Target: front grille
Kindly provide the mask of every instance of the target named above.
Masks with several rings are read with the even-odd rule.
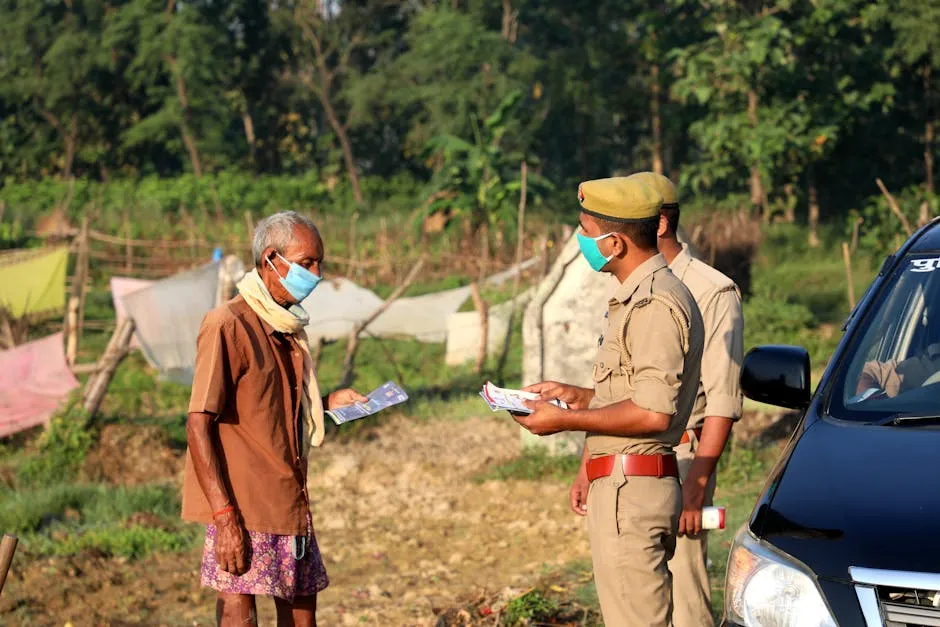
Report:
[[[850,571],[867,627],[940,627],[940,573],[924,573],[901,571],[894,571],[852,567]]]
[[[877,592],[879,601],[885,621],[885,627],[940,627],[940,591],[910,589],[887,587],[878,587]]]

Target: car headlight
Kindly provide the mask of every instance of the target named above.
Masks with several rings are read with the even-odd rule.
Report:
[[[836,627],[836,623],[814,579],[804,566],[792,558],[761,544],[745,525],[738,533],[732,546],[727,570],[725,607],[729,620],[750,627]]]

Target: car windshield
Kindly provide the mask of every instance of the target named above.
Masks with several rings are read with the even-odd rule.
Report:
[[[912,255],[903,259],[889,279],[888,288],[867,314],[858,340],[849,348],[831,398],[830,411],[837,418],[870,422],[878,422],[897,416],[935,416],[940,414],[940,256],[934,253],[929,255]]]

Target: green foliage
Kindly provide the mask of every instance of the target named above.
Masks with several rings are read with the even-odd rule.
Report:
[[[550,619],[558,609],[557,603],[543,595],[540,591],[536,590],[510,601],[505,607],[501,616],[500,624],[509,627],[516,627],[522,625],[528,625]]]
[[[491,480],[503,481],[510,480],[541,481],[551,479],[566,481],[572,480],[577,473],[580,466],[580,456],[573,455],[553,456],[541,448],[525,448],[518,457],[498,464],[482,472],[475,479],[481,482]]]
[[[54,539],[46,536],[26,537],[22,542],[31,554],[54,556],[69,556],[88,551],[107,557],[120,557],[128,559],[138,559],[153,553],[184,551],[192,547],[198,536],[198,531],[193,528],[186,528],[177,531],[133,525],[128,527],[112,527],[101,529],[92,529],[69,534],[61,539]]]
[[[134,487],[65,483],[58,482],[47,486],[18,491],[8,490],[0,491],[3,498],[0,502],[0,527],[11,533],[28,533],[41,531],[54,524],[66,522],[86,526],[102,526],[122,521],[139,512],[146,512],[171,520],[178,517],[180,501],[177,487],[156,484]],[[75,510],[74,520],[66,521],[66,510]],[[61,480],[66,481],[70,477],[62,476]]]
[[[39,439],[36,454],[28,458],[19,469],[18,478],[24,485],[38,486],[53,484],[73,476],[79,470],[94,439],[88,415],[77,400],[74,400],[52,418],[48,429]]]

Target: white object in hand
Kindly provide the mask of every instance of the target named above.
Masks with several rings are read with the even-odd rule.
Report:
[[[725,508],[717,506],[710,506],[702,508],[702,529],[711,530],[715,529],[720,530],[725,528]]]

